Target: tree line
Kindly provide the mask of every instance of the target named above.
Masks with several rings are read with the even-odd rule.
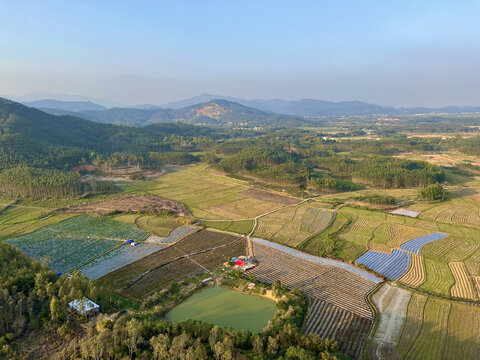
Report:
[[[0,171],[0,193],[12,197],[27,197],[46,198],[72,196],[76,196],[87,193],[94,193],[96,194],[117,192],[117,188],[112,181],[97,181],[93,180],[82,182],[79,175],[72,172],[61,171],[54,169],[42,169],[25,166],[19,166]]]

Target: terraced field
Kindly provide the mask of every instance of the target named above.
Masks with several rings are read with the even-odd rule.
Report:
[[[371,321],[352,312],[347,311],[325,301],[314,298],[309,307],[304,327],[305,334],[313,333],[318,335],[323,338],[334,339],[338,340],[338,346],[339,350],[352,356],[358,357],[360,351],[364,340],[371,326]]]
[[[136,226],[143,230],[161,237],[167,237],[172,230],[182,225],[182,224],[178,219],[170,217],[160,217],[154,216],[144,215],[136,218],[134,222]]]
[[[444,295],[450,295],[450,289],[454,283],[454,279],[450,269],[447,264],[439,261],[433,260],[428,258],[424,258],[425,269],[426,273],[426,278],[425,283],[421,284],[420,289],[434,293],[438,293]]]
[[[395,280],[399,279],[404,276],[403,281],[413,286],[417,286],[422,283],[425,279],[422,262],[422,258],[418,257],[423,246],[438,240],[445,238],[448,234],[440,233],[432,233],[427,235],[421,236],[408,241],[400,245],[400,249],[393,249],[392,253],[387,253],[375,251],[368,251],[354,262],[363,265],[384,276],[390,279]],[[412,257],[414,264],[410,265]],[[410,274],[406,274],[408,270]]]
[[[253,269],[248,271],[262,281],[269,283],[279,280],[289,288],[297,288],[304,292],[310,297],[312,302],[304,331],[325,335],[341,342],[340,347],[346,352],[354,357],[358,356],[362,343],[370,328],[373,316],[371,308],[365,299],[366,294],[372,290],[380,280],[374,276],[348,264],[328,259],[319,258],[290,249],[277,244],[267,242],[263,240],[252,239],[254,256],[259,260],[259,265]],[[347,337],[341,336],[349,333]]]
[[[442,358],[443,346],[445,342],[447,334],[447,329],[450,306],[448,302],[432,298],[428,298],[423,313],[423,324],[417,338],[415,340],[408,351],[405,355],[405,359],[424,359],[429,358],[434,359],[438,359]]]
[[[165,245],[150,244],[143,243],[134,247],[128,246],[120,246],[105,254],[90,261],[77,269],[91,279],[95,280],[113,271],[143,258],[164,248],[165,248]]]
[[[402,244],[411,240],[417,237],[428,234],[430,232],[419,228],[397,224],[395,224],[390,228],[390,232],[386,242],[386,245],[391,248],[399,248]]]
[[[480,226],[480,206],[478,206],[478,200],[476,193],[472,194],[467,194],[466,189],[457,189],[452,191],[452,198],[447,202],[445,202],[426,210],[421,213],[420,218],[443,223],[468,226],[479,228]]]
[[[394,280],[398,279],[409,269],[410,263],[410,253],[401,250],[395,249],[390,254],[372,251],[369,251],[356,260],[356,263],[363,265],[388,278]]]
[[[464,264],[460,262],[450,262],[449,265],[455,280],[455,284],[451,287],[451,295],[455,297],[465,298],[470,299],[476,299],[477,295],[471,278]]]
[[[46,225],[54,223],[73,216],[71,215],[49,215],[53,211],[50,209],[13,205],[8,205],[12,202],[5,202],[0,211],[0,240],[10,237],[20,236],[38,229]]]
[[[290,206],[258,219],[258,224],[254,234],[255,236],[267,239],[294,247],[298,246],[300,243],[310,236],[321,231],[329,224],[331,217],[331,213],[316,207],[310,204],[303,204],[299,206]]]
[[[414,254],[410,254],[410,267],[407,273],[404,274],[400,279],[400,281],[408,285],[413,287],[417,287],[421,285],[425,280],[425,270],[423,264],[423,260],[422,256]]]
[[[353,243],[356,243],[363,246],[367,249],[366,245],[372,237],[374,232],[382,223],[378,221],[361,217],[358,217],[352,224],[346,232],[341,235],[341,238]]]
[[[440,240],[448,236],[446,235],[448,234],[435,232],[430,234],[418,237],[408,241],[401,245],[400,248],[411,253],[419,255],[422,247],[432,242]]]
[[[448,301],[413,293],[409,302],[405,324],[396,348],[397,352],[407,359],[423,359],[427,360],[442,359],[477,359],[479,355],[480,331],[480,307],[476,305],[469,305],[453,301]]]

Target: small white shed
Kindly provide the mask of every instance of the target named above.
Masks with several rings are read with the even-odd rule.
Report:
[[[83,298],[85,299],[77,299],[69,303],[68,305],[71,310],[74,310],[79,313],[83,315],[90,315],[95,314],[99,312],[100,306],[89,299],[87,298]]]

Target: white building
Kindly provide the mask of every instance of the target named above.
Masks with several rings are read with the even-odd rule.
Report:
[[[90,315],[95,314],[99,312],[100,306],[89,299],[85,298],[83,299],[77,299],[69,303],[68,305],[70,309],[74,310],[83,315]]]

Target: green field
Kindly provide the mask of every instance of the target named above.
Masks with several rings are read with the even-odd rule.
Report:
[[[55,224],[46,226],[34,232],[15,238],[6,241],[20,249],[25,254],[37,260],[47,263],[51,269],[60,272],[67,272],[77,267],[91,259],[122,244],[123,241],[128,239],[141,240],[145,239],[148,234],[139,230],[134,226],[114,221],[107,218],[98,218],[87,215],[78,215]]]
[[[48,225],[56,223],[74,216],[73,214],[52,214],[51,209],[14,205],[6,208],[2,211],[0,211],[0,240],[18,236],[29,233]]]
[[[437,359],[475,359],[478,355],[478,348],[480,341],[480,307],[476,305],[469,305],[452,301],[448,301],[413,293],[409,303],[406,318],[396,350],[406,359],[432,360]]]
[[[330,212],[316,207],[316,204],[304,203],[305,204],[286,207],[271,214],[262,217],[258,219],[258,224],[254,232],[254,236],[284,244],[295,248],[309,237],[325,229],[329,223],[332,216]]]
[[[275,302],[269,299],[263,298],[258,296],[245,294],[241,292],[221,287],[210,287],[194,295],[168,313],[165,319],[178,322],[190,319],[198,320],[217,325],[221,327],[228,327],[239,330],[250,331],[256,333],[262,330],[273,316],[275,312]]]
[[[182,223],[179,218],[150,215],[144,215],[128,214],[126,215],[119,215],[114,217],[115,220],[122,222],[131,224],[135,224],[139,229],[149,232],[161,237],[167,237],[172,230],[182,225]]]
[[[229,219],[234,220],[249,219],[282,206],[281,205],[247,196],[240,194],[250,188],[245,182],[212,173],[202,165],[198,165],[181,170],[169,173],[155,180],[125,185],[124,189],[131,192],[152,194],[181,202],[189,209],[195,217],[209,219]]]
[[[208,221],[201,223],[207,227],[216,229],[220,230],[233,232],[241,234],[247,234],[251,231],[253,224],[253,220],[241,220],[237,221]]]

